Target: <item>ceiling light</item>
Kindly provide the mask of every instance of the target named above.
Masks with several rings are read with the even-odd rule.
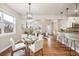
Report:
[[[77,2],[76,4],[75,2],[76,8],[74,11],[74,12],[78,12],[77,6]]]
[[[61,16],[61,19],[63,19],[63,12],[60,12]]]
[[[77,20],[78,19],[77,15],[78,11],[77,7],[77,3],[75,3],[76,7],[75,5],[76,9],[73,11],[75,12],[75,16],[74,19]]]
[[[67,20],[69,15],[68,14],[68,12],[69,8],[66,8],[67,12]]]
[[[29,10],[27,15],[27,19],[32,19],[31,7],[31,3],[28,3],[29,7]]]

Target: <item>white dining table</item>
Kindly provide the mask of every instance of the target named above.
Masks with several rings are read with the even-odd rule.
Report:
[[[33,44],[37,39],[38,41],[38,37],[32,36],[28,36],[24,38],[25,42],[27,46],[27,53],[28,57],[30,54],[29,45]]]

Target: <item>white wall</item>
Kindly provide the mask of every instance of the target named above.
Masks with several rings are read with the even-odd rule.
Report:
[[[4,12],[15,17],[16,19],[16,33],[12,34],[3,35],[1,36],[0,34],[0,52],[4,51],[4,50],[10,46],[10,40],[9,42],[10,37],[14,37],[13,38],[15,42],[19,40],[20,39],[20,35],[19,35],[21,32],[21,27],[19,26],[21,26],[20,22],[21,18],[19,17],[22,17],[18,14],[16,12],[5,5],[4,4],[0,4],[0,11]]]

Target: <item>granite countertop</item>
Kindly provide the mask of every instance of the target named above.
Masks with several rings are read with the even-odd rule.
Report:
[[[71,38],[75,40],[79,40],[79,32],[71,32],[59,31],[60,33],[64,33],[66,37]]]
[[[79,40],[79,33],[65,33],[65,35],[71,38],[74,38],[75,40]]]

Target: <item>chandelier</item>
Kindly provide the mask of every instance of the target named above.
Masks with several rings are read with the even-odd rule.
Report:
[[[29,9],[27,16],[27,19],[32,19],[31,7],[31,3],[28,3]]]

